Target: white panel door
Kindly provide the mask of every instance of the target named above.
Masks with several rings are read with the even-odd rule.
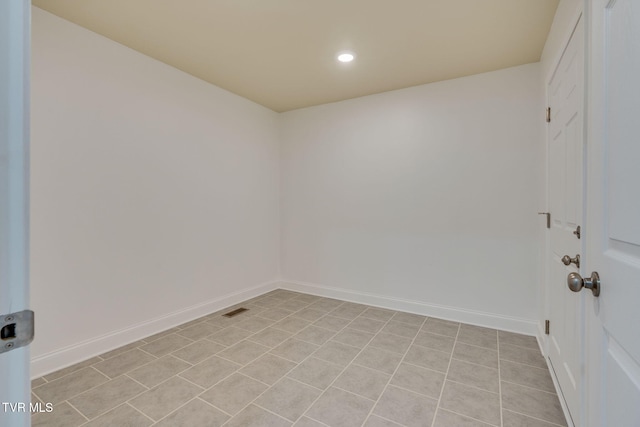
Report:
[[[592,19],[590,77],[589,88],[590,122],[588,130],[588,167],[587,174],[588,210],[587,260],[584,271],[589,275],[593,269],[600,273],[602,287],[600,296],[594,299],[589,291],[586,318],[588,326],[586,337],[589,343],[587,357],[587,370],[590,383],[587,394],[589,426],[618,427],[640,427],[640,2],[636,0],[592,0],[591,5]]]
[[[28,309],[28,158],[29,64],[30,2],[26,0],[1,0],[0,5],[0,314],[7,314]],[[20,427],[29,425],[30,419],[29,409],[30,395],[29,366],[29,347],[23,347],[0,354],[0,426]],[[9,343],[6,335],[0,342],[4,349]],[[19,403],[25,405],[20,408]]]
[[[583,166],[584,158],[583,105],[584,59],[583,20],[580,18],[547,87],[552,119],[548,126],[549,160],[549,209],[551,213],[549,274],[548,292],[550,329],[548,353],[550,364],[560,386],[562,395],[575,425],[579,424],[578,419],[582,381],[581,367],[582,329],[582,297],[570,291],[566,284],[568,274],[579,270],[576,264],[565,265],[561,260],[565,255],[575,259],[581,252],[581,242],[575,230],[582,225],[583,203]]]

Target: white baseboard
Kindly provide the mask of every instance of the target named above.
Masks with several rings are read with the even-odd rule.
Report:
[[[245,290],[217,298],[141,323],[88,340],[31,359],[31,377],[36,378],[69,366],[98,355],[179,325],[263,294],[278,288],[279,280],[273,280]]]
[[[536,321],[532,319],[525,319],[453,307],[439,305],[387,296],[373,294],[302,282],[285,280],[279,284],[279,288],[300,292],[374,306],[389,309],[401,311],[470,324],[523,334],[536,337],[537,328]]]

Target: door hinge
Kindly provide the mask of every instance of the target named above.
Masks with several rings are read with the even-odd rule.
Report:
[[[27,345],[32,342],[34,335],[34,312],[30,310],[23,311],[9,314],[0,315],[0,353],[4,353]]]
[[[550,229],[551,225],[551,220],[550,213],[548,212],[538,212],[539,215],[546,215],[546,228],[549,229]]]
[[[548,335],[550,334],[550,320],[545,320],[545,334]]]
[[[551,107],[547,107],[546,112],[546,122],[549,123],[551,122]]]

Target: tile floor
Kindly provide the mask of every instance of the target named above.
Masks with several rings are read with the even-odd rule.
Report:
[[[205,427],[221,426],[374,427],[390,426],[467,427],[549,427],[566,425],[545,361],[532,337],[282,290],[278,290],[240,304],[250,310],[233,318],[221,317],[222,312],[212,314],[37,379],[32,384],[32,400],[54,403],[54,412],[33,414],[33,426]]]

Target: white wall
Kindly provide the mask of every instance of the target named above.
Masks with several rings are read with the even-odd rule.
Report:
[[[544,141],[539,63],[285,113],[282,117],[281,189],[282,235],[282,276],[295,288],[336,295],[456,318],[531,332],[536,318],[537,261],[536,231],[540,223],[536,213],[539,188],[542,178],[539,145]]]
[[[33,7],[33,26],[31,226],[32,306],[36,313],[37,329],[32,349],[35,376],[213,310],[267,289],[279,275],[278,148],[278,115],[273,112]]]

